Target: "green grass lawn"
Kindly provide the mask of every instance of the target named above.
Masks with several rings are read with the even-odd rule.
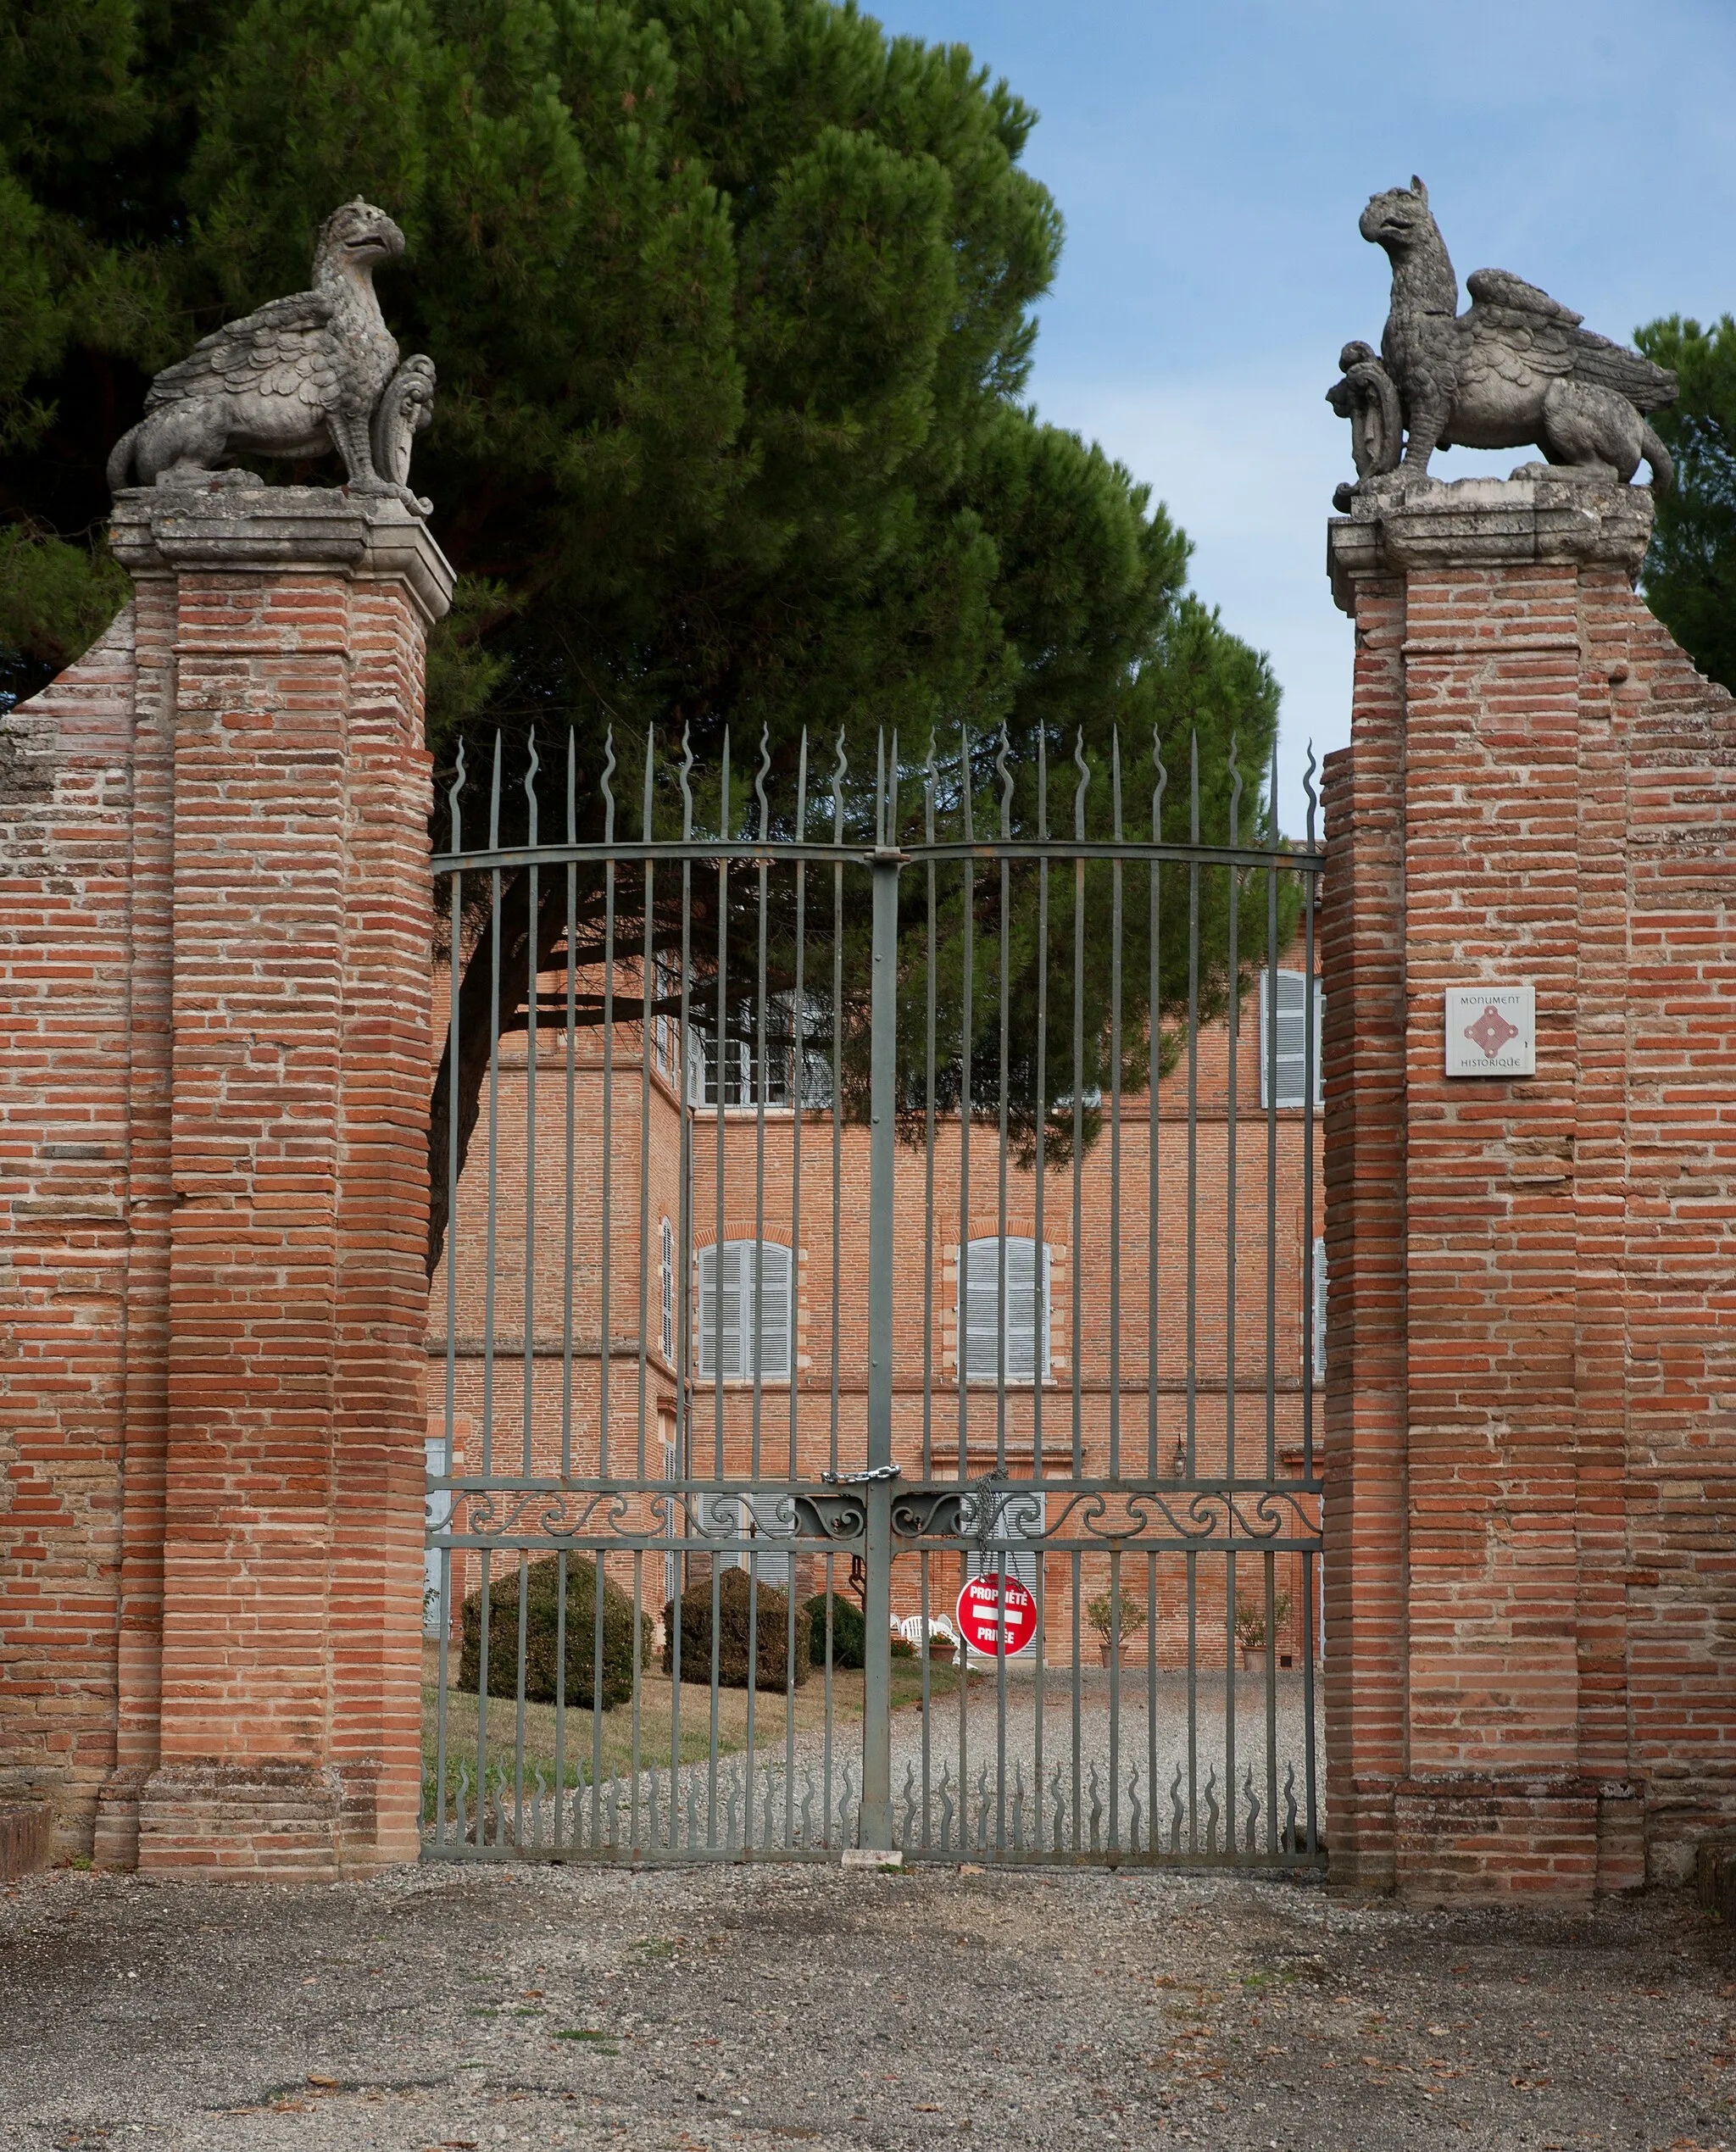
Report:
[[[568,1787],[592,1782],[594,1764],[604,1780],[633,1770],[634,1706],[625,1704],[598,1714],[572,1705],[565,1710],[561,1780]],[[796,1692],[787,1721],[782,1692],[759,1692],[754,1699],[755,1751],[781,1752],[789,1722],[798,1736],[824,1728],[826,1708],[825,1680],[818,1669]],[[669,1767],[675,1710],[674,1684],[659,1669],[641,1674],[638,1702],[638,1759],[641,1770]],[[477,1695],[453,1688],[448,1690],[447,1713],[447,1783],[455,1787],[461,1760],[475,1778],[478,1735]],[[528,1779],[539,1771],[550,1786],[556,1782],[556,1709],[553,1704],[528,1703],[524,1707],[524,1766]],[[685,1764],[709,1754],[711,1699],[709,1682],[683,1682],[680,1688],[679,1760]],[[487,1758],[489,1767],[515,1768],[518,1738],[518,1706],[513,1699],[489,1697],[487,1713]],[[747,1748],[748,1692],[723,1688],[717,1694],[718,1753],[736,1754]],[[422,1737],[425,1775],[432,1777],[437,1757],[438,1648],[428,1643],[424,1650]],[[856,1724],[862,1716],[864,1677],[860,1671],[833,1670],[831,1708],[835,1727]],[[920,1708],[923,1673],[920,1660],[896,1659],[892,1663],[892,1705],[895,1710]],[[954,1667],[937,1664],[929,1667],[930,1693],[934,1701],[956,1695],[961,1677]],[[972,1686],[994,1675],[972,1671]],[[448,1664],[453,1676],[459,1661],[454,1651]]]

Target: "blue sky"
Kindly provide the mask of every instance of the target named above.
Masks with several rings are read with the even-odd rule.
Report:
[[[1043,311],[1032,393],[1042,415],[1097,440],[1148,482],[1194,541],[1194,585],[1233,629],[1270,654],[1285,692],[1280,774],[1285,826],[1299,826],[1304,748],[1341,745],[1347,736],[1350,628],[1331,604],[1322,564],[1333,487],[1351,471],[1347,428],[1322,401],[1345,340],[1377,341],[1386,308],[1387,262],[1355,230],[1368,194],[1422,173],[1459,274],[1500,265],[1538,283],[1611,336],[1662,314],[1736,314],[1736,0],[1446,0],[1327,5],[1317,0],[868,0],[864,8],[893,31],[965,44],[1042,114],[1025,162],[1055,195],[1068,226],[1061,271]],[[1525,453],[1455,451],[1434,461],[1441,475],[1510,470]]]

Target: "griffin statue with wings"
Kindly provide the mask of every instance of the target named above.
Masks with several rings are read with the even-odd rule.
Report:
[[[118,492],[134,474],[141,484],[257,483],[248,474],[226,469],[238,454],[297,459],[337,452],[344,461],[348,487],[355,493],[396,498],[420,515],[431,506],[407,489],[411,438],[431,418],[436,372],[430,359],[418,354],[399,365],[398,348],[385,323],[372,283],[375,265],[403,254],[403,233],[385,212],[358,198],[335,211],[321,226],[313,260],[313,289],[270,303],[203,339],[190,354],[158,374],[146,395],[146,416],[116,443],[107,466],[110,487]]]
[[[1358,486],[1340,486],[1335,504],[1346,511],[1359,487],[1400,468],[1415,477],[1426,477],[1433,451],[1452,445],[1500,449],[1536,444],[1551,464],[1626,484],[1644,459],[1657,491],[1667,489],[1672,475],[1668,452],[1644,415],[1675,402],[1677,378],[1640,354],[1583,328],[1583,317],[1508,271],[1481,269],[1466,280],[1473,304],[1461,314],[1456,277],[1420,178],[1374,196],[1359,220],[1363,237],[1386,250],[1393,267],[1390,309],[1379,357],[1362,342],[1346,345],[1327,401],[1352,424]]]

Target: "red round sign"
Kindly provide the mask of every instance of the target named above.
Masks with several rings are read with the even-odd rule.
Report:
[[[1005,1654],[1010,1657],[1028,1648],[1036,1636],[1038,1613],[1035,1597],[1015,1576],[989,1574],[969,1578],[959,1597],[956,1610],[957,1624],[969,1649],[980,1654],[998,1654],[1004,1634]]]

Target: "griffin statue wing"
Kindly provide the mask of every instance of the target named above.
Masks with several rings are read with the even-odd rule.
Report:
[[[275,300],[203,338],[187,357],[164,370],[154,380],[145,400],[147,412],[186,398],[231,394],[242,391],[297,398],[310,410],[325,411],[335,407],[343,363],[339,341],[331,329],[334,303],[322,293],[309,292]]]
[[[1480,270],[1466,279],[1473,303],[1460,321],[1466,345],[1460,374],[1462,384],[1489,373],[1518,384],[1540,375],[1571,378],[1612,390],[1643,413],[1672,403],[1678,392],[1674,376],[1635,352],[1583,328],[1583,317],[1522,279],[1500,270]]]

